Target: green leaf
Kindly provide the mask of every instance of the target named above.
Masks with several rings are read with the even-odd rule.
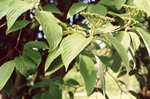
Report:
[[[87,12],[94,13],[98,13],[104,16],[105,16],[107,12],[107,8],[104,6],[100,4],[95,4],[97,5],[91,4],[90,4],[87,9]]]
[[[0,79],[0,90],[2,90],[2,89],[7,82],[11,75],[15,67],[14,61],[9,61],[5,63],[0,67],[0,76],[1,74]]]
[[[150,15],[150,1],[148,0],[134,0],[134,4],[142,10],[146,12],[149,17]]]
[[[100,86],[103,91],[103,95],[105,92],[105,83],[104,70],[104,65],[101,61],[97,56],[95,56],[96,60],[97,61],[96,66],[98,70],[97,69],[98,73],[97,72],[98,76],[99,80],[100,78],[101,85],[102,86]]]
[[[28,10],[33,8],[34,4],[32,3],[28,3],[24,1],[13,1],[13,4],[12,2],[9,8],[8,7],[7,18],[7,24],[8,28],[7,26],[7,31],[10,29],[15,22],[19,16]]]
[[[47,49],[48,47],[44,42],[36,41],[31,41],[25,44],[24,49],[32,49],[33,51],[33,48],[42,49]]]
[[[148,32],[145,30],[141,28],[136,28],[138,32],[139,36],[140,35],[144,42],[148,52],[148,53],[150,57],[150,36],[149,32]]]
[[[67,15],[67,19],[76,14],[85,9],[86,9],[87,5],[87,4],[80,2],[76,2],[78,3],[73,3],[73,4],[69,10],[68,14]]]
[[[113,71],[114,72],[118,72],[121,66],[121,59],[118,54],[118,53],[115,52],[111,54],[113,55],[109,57],[107,56],[101,56],[99,57],[102,63],[106,66],[110,67]]]
[[[96,84],[96,70],[94,62],[91,60],[92,59],[86,56],[81,56],[80,59],[79,66],[81,75],[83,76],[85,84],[86,92],[87,90],[87,95],[90,95],[93,91]]]
[[[123,5],[124,3],[125,5],[126,0],[114,0],[114,2],[116,6],[117,9],[120,9]]]
[[[59,69],[64,65],[62,61],[61,56],[58,57],[54,60],[53,61],[47,69],[46,74],[44,75],[49,75],[55,72]]]
[[[132,42],[132,44],[134,51],[138,50],[138,49],[140,45],[140,41],[139,36],[135,33],[133,32],[129,32]]]
[[[124,47],[121,45],[117,38],[114,37],[110,35],[106,34],[104,34],[104,38],[106,39],[102,40],[107,43],[108,42],[110,42],[114,47],[118,53],[121,58],[124,62],[126,66],[129,66],[129,63],[128,54]]]
[[[45,11],[51,12],[51,13],[64,14],[56,7],[58,6],[52,5],[47,5],[49,6],[44,6],[43,9]]]
[[[102,25],[102,26],[97,28],[96,31],[95,35],[96,34],[109,33],[114,32],[115,29],[119,28],[119,26],[113,26],[112,24],[108,23],[109,24]]]
[[[13,0],[0,0],[0,21],[1,19],[1,18],[5,16],[7,14],[7,10],[9,6],[9,3]]]
[[[127,51],[130,45],[131,40],[128,32],[122,31],[119,32],[114,34],[114,35],[122,45]]]
[[[20,20],[22,21],[16,21],[12,27],[7,31],[6,35],[10,34],[12,32],[19,30],[23,28],[29,24],[29,21],[25,20]]]
[[[55,59],[58,57],[61,53],[60,49],[55,49],[54,51],[50,52],[46,60],[45,67],[44,71],[45,69],[45,73],[49,67],[54,60]]]
[[[33,63],[34,61],[38,66],[40,64],[42,59],[41,60],[41,55],[38,51],[38,49],[43,49],[48,48],[46,44],[42,42],[36,41],[31,41],[29,42],[24,45],[23,54],[24,55],[25,55],[32,59]]]
[[[9,98],[11,94],[12,94],[13,88],[13,83],[12,79],[9,79],[5,85],[2,90],[8,95]]]
[[[100,0],[100,2],[99,3],[104,5],[111,6],[117,6],[115,7],[119,10],[123,5],[124,3],[125,5],[126,0]]]
[[[42,27],[43,30],[45,35],[46,35],[47,40],[50,47],[50,51],[54,50],[58,45],[60,42],[62,38],[63,33],[62,32],[62,28],[58,25],[57,21],[58,21],[50,12],[42,11],[36,11],[35,17]]]
[[[114,2],[114,0],[100,0],[99,3],[104,5],[111,6],[115,5]]]
[[[93,38],[92,36],[88,38],[85,38],[83,35],[79,34],[75,33],[77,34],[74,34],[70,35],[64,39],[63,40],[60,47],[61,49],[61,54],[63,62],[66,68],[66,71],[68,67],[71,62],[86,46],[90,43]]]
[[[37,64],[29,57],[25,55],[21,55],[23,56],[17,57],[15,59],[16,69],[23,75],[26,77],[27,77],[31,74],[35,73],[35,72],[37,69]]]

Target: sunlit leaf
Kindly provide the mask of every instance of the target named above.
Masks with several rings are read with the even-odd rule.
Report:
[[[127,51],[130,45],[131,40],[128,32],[122,31],[119,32],[114,34],[114,35],[122,45]]]
[[[141,28],[136,28],[139,34],[142,38],[144,42],[148,52],[148,53],[150,57],[150,34],[145,30]]]
[[[47,40],[49,44],[50,50],[51,51],[55,49],[58,45],[60,42],[62,38],[62,28],[58,25],[57,20],[50,12],[42,11],[36,11],[35,17],[42,27],[43,30],[45,35],[46,35]]]
[[[67,15],[67,19],[74,15],[75,14],[76,14],[83,10],[87,7],[87,4],[80,2],[76,2],[78,3],[73,3],[73,4],[69,10],[69,11]]]
[[[66,68],[66,71],[68,67],[71,62],[72,60],[73,62],[73,60],[86,46],[90,43],[93,38],[92,36],[88,38],[85,38],[83,35],[79,34],[73,34],[69,36],[64,39],[61,44],[61,48],[60,46],[62,52],[61,53],[62,59],[64,64]]]
[[[150,15],[150,1],[148,0],[134,0],[134,4],[142,10],[146,12],[149,17]]]
[[[105,43],[106,42],[107,45],[107,41],[111,43],[114,47],[118,53],[119,55],[126,65],[127,66],[129,66],[129,63],[128,54],[124,47],[123,47],[119,41],[120,40],[116,40],[118,39],[110,35],[106,34],[104,36],[105,39],[103,39]]]
[[[95,65],[91,58],[90,58],[86,56],[81,56],[79,64],[80,72],[84,79],[86,91],[87,91],[87,95],[90,95],[94,89],[94,88],[96,84],[96,70]]]
[[[95,4],[97,5],[90,4],[87,8],[87,12],[93,13],[97,13],[101,14],[105,16],[107,12],[107,8],[104,6],[100,4]]]
[[[135,33],[133,32],[129,32],[132,42],[132,44],[134,51],[138,50],[138,49],[140,45],[140,41],[139,36]]]
[[[33,8],[34,4],[32,3],[28,3],[24,1],[14,1],[14,3],[13,1],[8,9],[7,16],[7,24],[8,28],[7,26],[7,31],[11,28],[19,16],[28,10]]]
[[[55,59],[58,57],[61,53],[60,49],[55,49],[54,51],[50,52],[46,60],[45,67],[44,71],[45,69],[45,73],[49,67],[54,60]]]

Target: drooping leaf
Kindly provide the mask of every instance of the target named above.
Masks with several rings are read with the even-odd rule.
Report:
[[[21,55],[23,56],[17,57],[15,58],[15,62],[16,68],[20,73],[26,77],[27,77],[32,74],[35,73],[36,69],[37,71],[37,64],[29,57],[25,55]]]
[[[85,9],[86,9],[87,5],[87,4],[80,2],[76,2],[78,3],[73,3],[73,4],[69,10],[68,14],[67,15],[67,19],[76,14]]]
[[[145,30],[141,28],[136,28],[138,32],[139,36],[140,35],[144,42],[148,52],[148,53],[150,57],[150,34]]]
[[[61,53],[60,49],[55,49],[54,51],[50,52],[46,60],[45,67],[44,71],[45,69],[45,73],[49,67],[54,60],[55,59],[58,57]]]
[[[9,61],[3,64],[0,68],[0,76],[1,74],[0,79],[0,90],[2,90],[2,89],[7,82],[11,75],[15,67],[14,61],[12,60],[13,61]]]
[[[129,66],[129,63],[128,54],[126,50],[117,39],[117,38],[114,37],[110,35],[106,34],[104,34],[104,38],[106,38],[102,40],[107,43],[107,41],[111,43],[114,47],[118,53],[119,55],[126,65],[127,66]]]
[[[100,4],[95,4],[97,5],[90,4],[87,8],[87,12],[94,13],[99,13],[104,16],[105,16],[107,12],[107,8],[104,6]]]
[[[96,70],[95,65],[91,58],[90,58],[86,56],[81,56],[79,64],[80,72],[84,79],[86,91],[87,91],[87,95],[90,95],[94,89],[94,88],[96,84]]]
[[[134,51],[138,50],[139,46],[140,46],[140,40],[137,34],[133,32],[129,32],[132,42],[132,44]]]
[[[142,10],[146,12],[149,17],[150,15],[150,1],[148,0],[134,0],[134,4]]]
[[[19,16],[28,10],[33,8],[34,4],[35,3],[28,3],[24,1],[13,1],[8,9],[7,16],[7,24],[8,28],[7,26],[7,31],[11,28]]]
[[[66,71],[68,67],[71,62],[72,60],[73,62],[73,60],[86,46],[90,43],[93,38],[92,36],[88,38],[85,38],[83,35],[79,34],[73,34],[65,38],[62,42],[60,47],[61,49],[61,54],[63,62],[66,68]]]
[[[25,20],[20,20],[22,21],[16,21],[12,27],[7,31],[6,35],[10,34],[10,33],[18,30],[23,28],[29,24],[29,21]]]
[[[36,11],[35,17],[42,27],[43,30],[45,35],[46,35],[47,40],[49,44],[50,50],[51,51],[55,49],[58,45],[60,42],[62,38],[62,28],[58,25],[57,20],[50,12],[42,11]]]
[[[96,60],[97,61],[96,66],[98,70],[97,69],[98,74],[97,72],[98,76],[99,80],[100,79],[101,84],[100,85],[102,86],[100,86],[103,91],[103,95],[105,92],[105,83],[104,70],[104,65],[98,57],[99,56],[95,56]]]
[[[114,35],[123,46],[127,51],[130,45],[131,40],[128,32],[122,31],[119,32],[114,34]]]

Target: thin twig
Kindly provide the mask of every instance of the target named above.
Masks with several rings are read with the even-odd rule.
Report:
[[[107,72],[113,79],[116,83],[118,87],[121,91],[126,93],[124,90],[123,91],[118,82],[114,77],[108,70]]]
[[[1,28],[6,25],[6,22],[1,25],[0,24],[0,28]]]

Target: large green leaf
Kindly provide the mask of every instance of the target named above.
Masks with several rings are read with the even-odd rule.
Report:
[[[150,15],[150,1],[148,0],[134,0],[134,4],[142,10],[146,12],[149,17]]]
[[[144,42],[148,52],[148,53],[150,57],[150,34],[145,30],[141,28],[136,28],[139,34],[142,38]]]
[[[95,65],[91,58],[86,56],[81,56],[80,59],[79,66],[81,75],[83,76],[85,84],[86,92],[87,90],[87,95],[90,95],[93,91],[95,87],[96,83],[96,72],[97,74],[96,70]]]
[[[119,32],[114,34],[114,35],[123,46],[127,51],[130,45],[131,40],[128,32],[122,31]]]
[[[9,6],[9,3],[13,0],[0,0],[0,19],[7,14],[7,10]]]
[[[36,11],[35,17],[42,27],[43,30],[45,35],[46,35],[46,37],[50,47],[50,51],[54,50],[58,45],[60,42],[62,38],[62,28],[58,25],[57,21],[58,21],[50,12],[42,11]]]
[[[15,66],[14,61],[9,61],[5,63],[0,67],[0,76],[1,74],[0,79],[0,90],[2,90],[2,89],[10,77],[13,71]]]
[[[106,34],[104,34],[104,38],[103,41],[107,43],[110,42],[114,47],[120,56],[122,60],[123,60],[127,67],[128,65],[129,67],[129,63],[128,54],[126,50],[121,44],[118,39],[110,35]]]
[[[74,15],[75,14],[76,14],[81,11],[85,9],[86,9],[87,5],[87,4],[80,2],[76,2],[78,3],[73,3],[73,4],[69,10],[69,11],[67,15],[67,19]]]
[[[55,58],[57,58],[61,53],[60,49],[55,49],[54,51],[50,52],[46,60],[45,67],[44,71],[45,69],[45,73]]]
[[[103,95],[105,92],[105,83],[104,70],[104,65],[101,61],[97,56],[95,56],[97,64],[96,62],[96,65],[98,74],[97,72],[98,76],[99,80],[100,78],[101,85],[102,86],[100,86],[103,91]]]
[[[133,32],[129,32],[132,42],[132,44],[134,51],[138,50],[138,49],[140,45],[140,41],[139,36],[135,33]]]
[[[88,38],[85,38],[83,35],[79,34],[75,33],[77,34],[73,34],[65,38],[62,42],[60,48],[61,46],[61,54],[63,62],[66,68],[67,69],[72,60],[89,44],[93,38],[92,36]]]
[[[37,69],[37,64],[29,57],[25,55],[21,55],[23,56],[17,57],[15,58],[15,62],[16,68],[20,73],[26,77],[30,76],[29,75],[34,73]]]
[[[97,5],[91,4],[90,4],[87,9],[87,12],[94,13],[98,13],[105,16],[107,12],[107,8],[104,6],[100,4],[95,4]]]
[[[7,31],[7,35],[12,32],[16,31],[23,28],[29,24],[29,21],[25,20],[20,20],[22,21],[16,21],[12,27]]]
[[[19,16],[28,10],[33,8],[34,4],[35,3],[28,3],[24,1],[13,1],[11,4],[11,6],[10,4],[8,9],[7,16],[7,24],[8,28],[7,26],[7,31],[10,29],[15,22]]]

